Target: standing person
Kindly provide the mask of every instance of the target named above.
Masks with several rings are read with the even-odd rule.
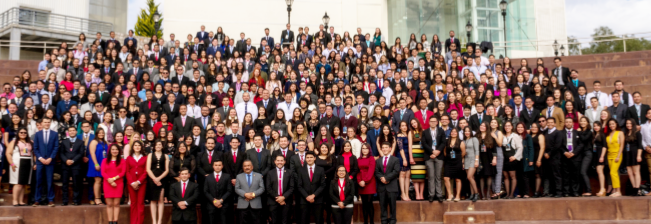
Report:
[[[619,167],[622,161],[622,153],[624,149],[625,145],[625,136],[621,131],[618,122],[612,118],[607,121],[607,125],[608,129],[606,135],[607,151],[607,155],[608,165],[610,172],[611,181],[613,189],[610,197],[617,197],[621,196],[620,187]]]
[[[375,170],[375,159],[371,152],[371,147],[368,143],[364,143],[361,148],[361,152],[358,161],[359,172],[356,178],[359,188],[358,192],[361,197],[362,203],[362,214],[364,218],[364,224],[374,224],[374,218],[373,195],[377,193],[376,190],[376,182],[374,174]]]
[[[448,194],[447,201],[451,201],[453,200],[456,202],[460,201],[460,194],[462,186],[461,180],[464,176],[463,171],[464,160],[466,155],[466,147],[465,143],[459,137],[459,132],[455,131],[451,131],[450,136],[446,143],[444,152],[445,160],[445,167],[444,165],[445,174],[444,174],[445,186]],[[453,189],[450,182],[451,179],[455,179],[456,187],[456,194],[453,193]]]
[[[324,169],[322,167],[316,166],[315,161],[316,157],[313,151],[304,152],[305,156],[305,166],[301,167],[297,165],[297,178],[298,190],[301,195],[297,196],[300,200],[300,211],[304,211],[300,215],[300,221],[297,223],[304,224],[310,223],[310,216],[314,215],[315,224],[323,224],[323,198],[327,193],[326,183],[325,181],[326,177]],[[299,153],[294,156],[300,155]]]
[[[606,136],[602,127],[602,123],[599,121],[595,121],[593,124],[592,133],[594,137],[592,140],[592,149],[594,156],[593,164],[596,168],[600,189],[596,196],[601,197],[606,196],[605,180],[606,178],[604,174],[605,161],[605,157],[607,150],[606,140]]]
[[[530,198],[529,192],[530,188],[530,182],[531,172],[534,171],[535,163],[535,157],[536,155],[532,137],[527,132],[526,123],[520,121],[516,126],[516,134],[519,135],[522,140],[522,156],[521,163],[523,167],[521,174],[523,183],[522,187],[519,189],[522,189],[518,197],[522,197],[526,199]]]
[[[546,180],[547,179],[545,175],[546,168],[547,162],[543,163],[543,161],[545,150],[546,142],[545,138],[546,138],[545,134],[541,132],[541,126],[545,126],[541,122],[546,122],[543,117],[540,123],[532,123],[529,130],[531,135],[534,149],[534,158],[535,164],[534,168],[535,176],[535,189],[533,197],[537,198],[543,195],[540,192],[540,187],[544,176]]]
[[[651,110],[647,110],[644,114],[647,119],[642,125],[640,133],[641,133],[642,137],[642,147],[645,152],[646,152],[644,156],[645,160],[646,160],[647,164],[651,164]],[[646,196],[651,196],[651,193],[647,193]],[[651,166],[647,165],[649,170],[651,170]]]
[[[500,199],[500,194],[502,183],[502,173],[504,165],[505,158],[506,158],[504,154],[503,147],[504,136],[500,129],[498,120],[494,119],[488,122],[488,123],[492,132],[490,133],[495,141],[497,163],[495,169],[496,167],[496,172],[493,183],[492,188],[493,186],[493,192],[492,199]]]
[[[584,187],[584,193],[581,195],[585,197],[592,196],[592,191],[590,182],[590,178],[588,175],[588,169],[591,167],[594,156],[592,139],[593,139],[592,129],[588,117],[582,116],[579,120],[579,128],[577,132],[583,145],[582,153],[582,157],[580,165],[580,174],[583,182],[582,183]]]
[[[522,158],[523,147],[522,142],[522,137],[518,134],[514,132],[514,125],[510,122],[504,122],[504,134],[502,148],[504,159],[502,173],[503,171],[505,187],[507,194],[506,199],[514,199],[514,192],[517,185],[517,181],[516,172],[520,167],[520,161]]]
[[[415,164],[413,157],[412,150],[412,141],[413,135],[409,129],[407,121],[400,121],[399,127],[399,131],[396,136],[397,144],[399,151],[396,153],[397,157],[400,161],[400,167],[399,184],[401,192],[401,200],[406,201],[410,201],[409,194],[410,179],[411,175],[410,170],[410,166]]]
[[[126,160],[126,175],[130,200],[130,223],[135,224],[144,224],[145,214],[144,208],[145,204],[144,200],[146,191],[146,180],[147,174],[146,170],[147,160],[147,156],[143,154],[144,145],[139,141],[135,141],[130,151],[131,153]]]
[[[443,154],[441,154],[445,146],[446,142],[445,133],[438,125],[438,118],[432,115],[429,119],[429,128],[423,132],[423,136],[421,140],[422,147],[425,152],[424,154],[426,161],[428,180],[429,202],[433,202],[437,196],[439,202],[443,201],[441,181],[441,175],[443,167]]]
[[[335,224],[345,224],[352,223],[353,209],[354,207],[353,200],[355,193],[355,186],[354,181],[350,179],[346,167],[342,165],[337,167],[336,173],[336,177],[331,182],[329,188],[329,196],[333,203],[331,206],[333,210],[333,215],[335,220]]]
[[[101,198],[102,195],[101,190],[102,179],[101,170],[101,163],[107,155],[108,147],[107,143],[104,141],[105,137],[104,129],[98,129],[96,133],[96,137],[90,143],[88,154],[93,163],[89,162],[89,166],[87,176],[94,179],[93,192],[95,196],[94,201],[96,205],[103,205]]]
[[[205,150],[201,152],[197,155],[198,159],[196,160],[196,164],[197,182],[199,185],[199,189],[204,193],[206,189],[202,188],[206,185],[205,181],[209,179],[208,177],[215,171],[213,162],[220,160],[223,156],[222,152],[215,150],[216,143],[214,138],[209,138],[205,140]],[[204,201],[205,197],[200,197],[198,202],[202,203],[201,208],[201,214],[209,214],[211,205],[210,206],[211,201]],[[212,220],[213,216],[206,217],[206,221],[201,221],[204,223],[213,223],[217,220]],[[195,126],[195,130],[200,127]]]
[[[640,164],[642,161],[642,154],[643,150],[642,145],[642,137],[641,132],[637,131],[636,122],[634,119],[630,118],[626,120],[625,129],[625,145],[623,155],[623,163],[626,167],[634,192],[628,195],[635,196],[642,196],[640,188],[641,179],[640,172]]]
[[[54,207],[54,198],[55,200],[54,187],[52,181],[53,179],[55,159],[59,148],[58,137],[58,133],[47,128],[44,128],[43,130],[36,133],[34,140],[34,153],[37,159],[36,166],[36,190],[34,207],[40,205],[39,201],[42,201],[45,197],[41,192],[44,183],[46,184],[47,190],[47,194],[48,206]],[[51,122],[51,118],[43,118],[41,122],[42,127],[50,127]]]
[[[548,162],[548,166],[546,166],[545,173],[547,171],[549,184],[545,184],[545,193],[554,194],[556,198],[562,197],[562,185],[561,154],[563,154],[563,147],[564,149],[563,141],[558,140],[565,137],[561,131],[556,129],[556,119],[553,117],[549,117],[546,122],[547,128],[545,137],[546,141],[545,145],[546,145],[544,157]],[[552,186],[548,187],[546,186],[553,184]],[[553,192],[550,188],[553,187]]]
[[[497,158],[494,153],[496,149],[497,144],[491,132],[491,130],[487,123],[480,123],[478,130],[479,130],[477,137],[479,141],[480,147],[480,152],[479,156],[480,160],[480,167],[482,167],[478,174],[480,178],[480,188],[482,195],[482,200],[489,200],[492,183],[492,179],[496,172],[495,167],[497,163]]]
[[[72,179],[73,185],[73,201],[72,205],[80,205],[81,203],[82,180],[81,173],[81,166],[83,163],[83,158],[85,154],[85,150],[84,143],[81,139],[77,139],[77,129],[75,126],[71,126],[66,129],[69,137],[61,142],[60,156],[62,163],[62,184],[63,206],[67,205],[69,196],[68,192],[70,179]]]
[[[474,133],[469,126],[465,126],[462,131],[464,141],[466,149],[466,151],[463,168],[466,172],[468,181],[470,186],[469,187],[471,191],[471,195],[469,199],[475,202],[479,199],[479,196],[475,179],[475,173],[479,165],[479,156],[480,154],[479,149],[480,147],[479,142],[475,136]]]
[[[272,169],[266,174],[265,187],[267,194],[267,205],[269,206],[269,210],[271,214],[271,223],[278,224],[288,223],[290,211],[292,195],[294,191],[294,181],[293,172],[285,166],[286,161],[284,156],[280,154],[275,154],[273,162],[276,169]]]
[[[253,163],[248,159],[243,162],[243,172],[237,175],[234,191],[237,196],[238,194],[237,208],[239,211],[239,216],[241,224],[258,224],[259,222],[260,211],[262,208],[261,196],[265,190],[264,184],[262,178],[264,177],[259,173],[253,172]]]
[[[199,185],[189,180],[191,174],[187,168],[182,168],[180,174],[181,181],[173,184],[170,187],[170,192],[169,197],[173,204],[173,207],[171,217],[173,224],[191,224],[196,223],[197,218],[196,213],[196,207],[197,201],[200,195]],[[157,156],[153,154],[149,157]],[[152,160],[149,158],[148,163]],[[162,215],[162,209],[161,211],[161,217]],[[159,223],[161,223],[159,219]]]
[[[169,172],[169,161],[168,156],[163,154],[163,143],[158,139],[154,144],[154,149],[151,154],[147,158],[147,172],[148,176],[146,193],[146,197],[150,202],[150,209],[153,222],[158,224],[162,223],[164,208],[164,196],[165,182],[163,181]],[[175,204],[179,201],[173,199],[172,194],[175,190],[170,191],[170,198]],[[176,221],[176,217],[174,217],[172,221]],[[193,211],[196,208],[192,207]]]
[[[218,219],[223,223],[232,223],[231,205],[231,195],[233,190],[233,186],[230,182],[231,178],[228,173],[222,172],[224,167],[223,161],[219,160],[213,160],[212,163],[213,171],[206,178],[204,184],[202,197],[205,197],[205,201],[210,204],[206,207],[208,212],[202,217],[209,217],[212,222],[210,223],[216,223]]]
[[[36,166],[34,163],[33,144],[29,137],[27,129],[24,127],[20,127],[17,132],[17,137],[12,140],[8,145],[6,152],[6,157],[10,165],[10,179],[9,183],[14,185],[13,188],[13,206],[25,206],[24,199],[24,189],[25,185],[31,185],[32,175],[33,177],[33,171]]]
[[[110,224],[117,224],[120,208],[120,199],[122,198],[124,185],[124,177],[126,170],[126,166],[121,154],[122,150],[116,145],[112,145],[109,151],[109,155],[104,159],[101,171],[103,179],[103,190],[107,206],[107,218]]]
[[[379,181],[377,190],[379,195],[381,215],[381,223],[383,224],[396,223],[396,197],[400,190],[399,188],[397,179],[400,171],[400,164],[399,159],[390,155],[391,145],[387,142],[381,144],[381,149],[384,155],[376,160],[375,176]],[[389,212],[391,213],[391,218],[387,217]]]

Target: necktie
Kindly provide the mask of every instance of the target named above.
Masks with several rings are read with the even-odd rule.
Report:
[[[404,114],[404,110],[401,110],[400,119],[402,120]]]
[[[234,151],[233,154],[233,162],[236,163],[237,161],[236,162],[237,156],[236,155],[236,151]]]
[[[310,176],[310,182],[312,182],[313,178],[313,170],[311,166],[310,168],[309,174]]]
[[[208,151],[208,156],[209,154],[208,159],[210,164],[212,164],[212,151]],[[196,141],[196,136],[195,139]]]
[[[283,191],[282,190],[282,169],[278,169],[279,174],[278,175],[278,195],[281,196]]]
[[[182,193],[182,197],[184,197],[186,189],[186,184],[184,181],[183,186]]]
[[[300,155],[300,158],[301,166],[305,165],[304,164],[304,155]]]
[[[185,122],[186,118],[185,117],[181,117],[182,119],[182,125],[185,126]]]
[[[151,109],[151,101],[149,101],[148,104],[148,109]]]
[[[251,184],[251,174],[247,174],[247,179],[248,185],[250,188]]]
[[[88,144],[88,136],[86,135],[85,134],[83,138],[84,144],[84,146],[87,146]]]
[[[283,157],[286,157],[286,151],[282,151],[283,155]]]
[[[248,112],[248,108],[247,110],[248,107],[248,105],[246,102],[245,105],[245,114],[249,113]]]
[[[516,115],[514,116],[519,116],[519,112],[520,114],[519,109],[519,108],[520,107],[516,106]]]
[[[204,130],[206,128],[207,124],[207,118],[205,117],[203,118],[203,122]]]
[[[551,115],[552,108],[550,107],[549,106],[547,116],[548,118],[552,116]]]
[[[384,158],[383,167],[383,172],[387,173],[386,172],[386,170],[388,159],[388,157],[386,157]]]
[[[339,195],[340,200],[342,203],[345,199],[344,188],[345,185],[339,181],[338,180],[338,185],[340,190],[338,191],[340,192]]]
[[[267,101],[266,100],[262,102],[264,102],[264,106],[266,109],[267,105]]]
[[[219,179],[220,177],[218,173],[216,176],[216,182],[219,182]]]
[[[44,140],[45,144],[47,145],[49,138],[48,139],[49,135],[49,130],[44,130],[45,137]],[[48,128],[50,127],[45,127]]]

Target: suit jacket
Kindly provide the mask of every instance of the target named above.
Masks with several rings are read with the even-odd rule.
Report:
[[[179,135],[180,136],[186,137],[191,135],[192,128],[194,125],[194,119],[188,116],[186,116],[185,126],[183,125],[182,118],[181,116],[174,118],[173,127],[173,131]]]
[[[233,135],[226,135],[224,138],[224,146],[225,144],[224,150],[227,151],[231,150],[231,148],[230,143],[233,137]],[[242,135],[236,135],[236,137],[240,140],[239,151],[244,152],[246,151],[245,141],[245,137]]]
[[[56,116],[60,118],[63,113],[69,110],[72,105],[77,105],[77,102],[70,100],[67,106],[64,100],[60,100],[57,104],[56,111]]]
[[[275,42],[274,44],[274,38],[270,36],[269,35],[268,40],[265,35],[264,37],[262,37],[260,41],[267,39],[267,46],[269,46],[273,49],[275,45],[274,46]],[[263,47],[258,50],[264,51]]]
[[[114,131],[119,132],[123,131],[125,126],[130,125],[130,126],[134,126],[134,122],[130,118],[126,118],[125,124],[123,125],[122,125],[119,117],[117,117],[114,121],[113,125],[113,129]]]
[[[205,50],[205,46],[203,44],[195,43],[196,44],[188,47],[190,49],[190,53],[197,53],[195,54],[200,55],[201,52]]]
[[[243,168],[242,163],[243,165],[244,160],[246,160],[246,155],[244,150],[240,151],[237,152],[237,159],[234,163],[233,158],[233,151],[229,149],[225,151],[222,155],[223,156],[222,160],[224,164],[224,168],[223,171],[229,174],[231,178],[231,179],[235,179],[237,175],[243,172]],[[230,144],[226,144],[224,145],[228,145]]]
[[[518,116],[520,117],[521,121],[523,121],[525,124],[525,128],[529,129],[533,123],[537,123],[539,118],[540,118],[540,111],[532,107],[532,111],[530,116],[528,110],[525,106],[524,108],[520,113]]]
[[[136,75],[137,80],[141,80],[142,78],[142,74],[144,73],[144,69],[140,68],[139,67],[136,73],[134,70],[134,68],[132,68],[128,70],[126,75],[128,76],[126,78],[125,76],[125,80],[128,80],[128,77],[132,76],[130,75]]]
[[[83,163],[82,159],[85,155],[85,148],[83,143],[83,139],[79,139],[77,138],[75,142],[71,143],[70,139],[68,138],[62,141],[59,149],[63,167],[69,167],[73,169],[80,169]],[[67,160],[73,160],[73,164],[69,166],[66,163]]]
[[[423,114],[421,110],[419,110],[414,113],[414,117],[420,122],[423,129],[429,129],[429,121],[430,117],[434,115],[434,112],[427,110],[425,116],[426,117],[424,121],[423,118]]]
[[[226,46],[224,50],[224,56],[227,61],[229,59],[234,56],[233,55],[235,51],[239,51],[237,46],[234,46],[232,50],[231,50],[229,46]]]
[[[293,152],[295,153],[289,158],[290,167],[295,174],[297,175],[296,178],[298,178],[298,176],[299,170],[303,168],[308,163],[304,160],[303,164],[301,164],[300,156],[298,150],[297,152]],[[278,150],[277,150],[273,152],[275,153],[276,151],[280,151]],[[298,188],[298,185],[297,186]]]
[[[162,105],[162,109],[163,113],[167,114],[169,118],[175,118],[179,116],[179,109],[180,105],[175,103],[172,109],[168,103],[166,103]]]
[[[603,110],[603,106],[598,106],[596,109],[594,108],[587,109],[584,114],[588,119],[591,125],[596,121],[600,121],[600,119],[601,111]],[[593,113],[593,111],[596,111],[596,117]]]
[[[339,178],[336,178],[332,180],[331,179],[328,190],[329,192],[329,196],[332,202],[332,205],[337,205],[339,201],[340,202],[343,202],[344,206],[349,205],[347,204],[352,204],[354,199],[353,199],[355,195],[355,183],[351,180],[349,179],[345,180],[344,187],[344,194],[345,196],[343,201],[341,201],[340,196]]]
[[[294,32],[290,30],[288,34],[286,29],[281,32],[281,43],[284,44],[293,44],[294,40]]]
[[[177,57],[179,57],[178,55],[174,54],[175,55],[170,54],[165,56],[166,58],[168,63],[167,66],[169,66],[173,65],[173,64]]]
[[[169,199],[173,202],[172,219],[174,221],[193,221],[197,220],[196,210],[196,206],[198,201],[201,194],[198,184],[192,181],[188,181],[184,195],[181,182],[173,183],[170,187]],[[180,209],[177,202],[186,201],[187,205],[186,209]]]
[[[290,150],[288,149],[284,157],[285,157],[285,163],[284,168],[293,172],[292,167],[291,160],[296,153],[292,150]],[[276,150],[271,154],[270,161],[270,166],[272,166],[270,169],[272,172],[275,166],[274,162],[276,157],[279,155],[282,155],[282,151],[280,150]],[[299,164],[300,164],[300,159],[298,160]]]
[[[651,109],[649,105],[645,104],[641,104],[640,107],[640,112],[641,116],[638,116],[637,110],[635,105],[628,107],[627,112],[627,118],[631,118],[635,120],[638,124],[639,125],[646,123],[648,119],[646,117],[646,113]],[[640,122],[641,120],[641,124]]]
[[[231,183],[231,178],[230,174],[226,173],[222,170],[221,175],[219,178],[219,182],[217,182],[214,171],[209,173],[211,174],[206,177],[204,184],[203,191],[203,195],[206,199],[206,201],[211,203],[215,199],[223,199],[223,204],[227,205],[231,202],[231,198],[233,190],[233,186]]]
[[[52,158],[52,162],[47,166],[53,166],[55,163],[54,159],[56,158],[59,147],[58,137],[58,133],[49,129],[36,132],[33,141],[33,150],[36,157],[36,165],[45,165],[37,159],[41,158],[46,159]],[[44,131],[49,131],[49,134],[47,144],[44,140]]]
[[[310,204],[305,198],[313,194],[315,195],[314,204],[323,203],[323,198],[327,191],[325,191],[327,184],[325,178],[325,172],[323,168],[318,166],[314,165],[313,176],[311,181],[310,179],[309,172],[307,162],[304,167],[298,169],[297,178],[297,187],[300,194],[301,195],[297,195],[301,204]]]
[[[424,151],[425,159],[430,158],[433,152],[433,145],[436,150],[441,152],[437,158],[442,159],[444,158],[443,151],[446,145],[446,136],[444,130],[437,126],[437,129],[435,139],[432,138],[431,128],[425,129],[422,134],[421,139],[422,148]],[[434,146],[434,140],[436,141],[436,145]]]
[[[248,150],[247,149],[245,153],[248,159],[252,161],[253,167],[253,171],[258,173],[265,174],[266,174],[268,170],[274,167],[271,162],[271,154],[269,150],[262,148],[261,147],[260,155],[259,156],[255,148],[252,148]],[[259,157],[260,159],[257,158]]]
[[[558,130],[562,130],[564,127],[564,119],[565,115],[563,111],[560,107],[555,106],[551,114],[551,116],[555,118],[556,125],[556,129]],[[547,117],[548,119],[548,107],[546,107],[542,112],[543,116]]]
[[[267,195],[267,205],[274,205],[278,204],[274,199],[279,196],[285,196],[285,203],[291,203],[291,199],[293,195],[294,191],[294,186],[295,180],[293,171],[286,168],[283,169],[282,174],[282,193],[283,194],[279,195],[278,188],[279,184],[277,168],[274,167],[268,171],[265,177],[265,188]]]
[[[568,67],[564,66],[562,66],[562,71],[561,69],[562,74],[560,74],[564,77],[562,77],[563,81],[566,86],[570,83],[570,69]],[[553,69],[550,75],[556,75],[556,71],[558,70],[558,67],[557,67]],[[558,76],[557,78],[559,78]]]
[[[212,158],[209,162],[208,156],[209,158],[209,154],[207,150],[198,153],[198,156],[195,158],[196,162],[196,172],[198,175],[200,180],[206,179],[205,178],[205,176],[214,172],[211,161],[212,162],[217,161],[223,158],[223,152],[222,152],[215,150],[212,151]]]
[[[277,102],[273,101],[274,100],[269,99],[267,104],[265,117],[274,117],[272,116],[276,114],[277,105]],[[264,107],[264,103],[263,100],[261,100],[257,102],[256,105],[258,108],[263,107]]]
[[[476,132],[479,132],[479,127],[481,123],[479,122],[479,118],[478,114],[475,114],[470,116],[470,121],[469,121],[471,129]],[[492,122],[492,117],[485,114],[485,111],[482,118],[482,122],[485,123],[490,123],[491,120]]]
[[[582,158],[582,153],[584,149],[583,142],[577,130],[571,129],[572,135],[572,153],[574,153],[574,157],[568,158],[571,160],[580,161]],[[567,139],[567,135],[568,133],[566,129],[562,129],[564,130],[558,131],[561,138],[561,146],[560,150],[562,150],[561,153],[570,152],[568,145]],[[568,159],[563,154],[561,158]]]
[[[221,47],[217,46],[211,46],[213,47],[208,47],[207,50],[207,55],[212,55],[214,56],[217,52],[221,52]]]
[[[563,144],[564,141],[559,141],[559,139],[561,139],[565,137],[562,132],[557,129],[551,133],[547,130],[544,131],[545,137],[545,153],[549,154],[551,160],[552,159],[556,159],[560,158],[560,157],[562,150],[561,148],[565,147]]]
[[[401,119],[401,114],[400,110],[395,111],[391,120],[392,122],[392,128],[394,132],[398,133],[399,131],[399,126],[401,121],[406,121],[409,125],[409,122],[414,118],[414,112],[410,109],[406,108],[404,114]]]
[[[190,81],[189,78],[182,75],[179,81],[179,75],[175,75],[177,76],[172,77],[172,84],[176,83],[180,83],[179,86],[186,85],[188,85]]]
[[[198,31],[196,35],[194,36],[199,38],[199,41],[204,41],[204,40],[209,38],[208,34],[210,33],[207,31],[203,31],[203,36],[201,31]]]
[[[262,209],[262,202],[261,195],[265,192],[265,188],[262,174],[255,172],[251,172],[251,184],[249,187],[247,179],[247,174],[245,173],[238,174],[236,178],[235,192],[238,196],[237,207],[239,209],[245,209],[249,207],[249,206],[254,209]],[[245,200],[244,194],[252,192],[255,194],[255,198],[249,201]]]
[[[133,46],[138,46],[138,44],[136,43],[138,43],[136,38],[132,38],[126,37],[123,42],[125,45],[128,44],[128,40],[132,40],[133,42]]]
[[[386,169],[384,169],[384,157],[381,157],[376,160],[375,174],[378,193],[390,192],[395,193],[400,192],[398,185],[398,181],[396,180],[399,175],[400,169],[400,163],[398,158],[390,155],[386,165]],[[386,185],[380,181],[383,176],[388,183]]]
[[[150,111],[157,111],[157,112],[161,111],[160,106],[160,105],[157,101],[153,100],[152,101],[144,101],[140,103],[139,109],[140,113],[144,113],[149,119],[149,115]],[[151,102],[151,109],[149,105],[149,104]],[[187,124],[187,121],[186,122]]]
[[[461,46],[460,42],[458,38],[454,38],[454,42],[456,45],[456,50],[457,52],[461,52]],[[447,38],[445,42],[445,46],[446,52],[449,52],[450,50],[450,45],[452,44],[450,38]]]

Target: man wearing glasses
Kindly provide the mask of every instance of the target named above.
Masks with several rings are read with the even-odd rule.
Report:
[[[183,67],[179,66],[175,68],[175,74],[176,74],[172,79],[172,83],[178,84],[179,86],[183,85],[187,85],[189,82],[190,81],[189,78],[183,75]]]
[[[134,126],[134,124],[133,120],[129,119],[127,116],[127,109],[124,107],[120,107],[118,112],[118,116],[114,122],[113,126],[113,130],[116,132],[120,132],[124,130],[124,129],[127,125]]]
[[[93,114],[93,121],[97,123],[103,123],[104,115],[104,107],[102,103],[100,102],[96,102],[95,105],[95,109],[96,113]]]
[[[180,92],[180,87],[181,85],[173,81],[172,82],[172,94],[174,94],[176,98],[175,101],[176,104],[185,104],[185,97]]]
[[[150,58],[147,62],[147,66],[145,69],[146,73],[147,71],[150,76],[150,80],[154,83],[158,83],[157,82],[160,78],[160,72],[158,68],[156,68],[156,65],[161,65],[158,63],[155,64],[153,60],[151,59]]]
[[[171,83],[171,79],[169,77],[169,70],[163,68],[159,76],[153,77],[157,80],[152,79],[153,82],[159,84],[160,84],[163,86],[165,86],[166,83]]]
[[[17,96],[13,93],[12,92],[12,88],[10,84],[9,83],[5,83],[3,86],[4,91],[0,96],[1,97],[7,98],[7,100],[11,100],[15,98]]]

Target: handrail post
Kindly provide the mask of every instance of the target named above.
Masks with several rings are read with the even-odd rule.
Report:
[[[628,52],[627,51],[626,46],[626,40],[624,36],[623,41],[624,53]]]

